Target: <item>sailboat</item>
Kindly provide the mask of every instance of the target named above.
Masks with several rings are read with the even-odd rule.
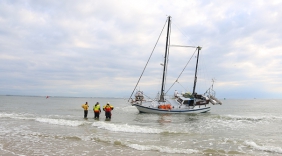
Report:
[[[211,104],[222,104],[222,102],[215,97],[215,92],[213,89],[214,80],[212,81],[212,85],[207,90],[204,94],[196,94],[197,75],[199,55],[202,48],[200,46],[194,47],[196,46],[185,46],[188,47],[196,48],[197,54],[196,59],[197,57],[195,72],[193,89],[193,93],[179,93],[176,91],[173,96],[166,95],[165,89],[165,83],[167,68],[168,53],[170,45],[170,40],[171,18],[172,17],[168,16],[167,23],[167,32],[166,41],[165,54],[163,66],[162,81],[161,90],[158,98],[145,98],[143,91],[135,89],[137,86],[141,78],[143,73],[141,75],[128,101],[131,105],[136,107],[140,113],[163,113],[167,114],[182,113],[203,113],[207,112],[211,110]],[[135,90],[135,98],[131,98]]]

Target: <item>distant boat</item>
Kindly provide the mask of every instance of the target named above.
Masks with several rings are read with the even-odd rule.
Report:
[[[191,47],[196,48],[197,52],[197,57],[196,65],[194,81],[193,89],[193,93],[185,93],[179,94],[177,93],[173,96],[167,96],[164,88],[166,78],[168,55],[169,48],[173,45],[169,45],[170,41],[170,26],[171,18],[172,17],[168,16],[167,23],[167,32],[165,52],[164,62],[162,65],[163,67],[161,91],[157,99],[149,98],[145,99],[142,91],[135,89],[139,83],[137,83],[128,101],[139,110],[140,113],[202,113],[210,111],[211,107],[210,108],[210,103],[215,104],[223,104],[215,97],[215,93],[213,89],[214,80],[211,86],[204,95],[199,94],[195,93],[197,81],[197,75],[198,63],[199,55],[201,48],[200,46],[196,47],[192,46],[179,46],[182,47]],[[133,100],[131,97],[136,90],[135,98]],[[142,76],[138,79],[140,80]]]

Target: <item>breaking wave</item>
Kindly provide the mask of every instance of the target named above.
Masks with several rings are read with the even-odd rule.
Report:
[[[142,145],[130,142],[123,140],[112,140],[108,138],[97,136],[99,137],[92,138],[95,140],[104,142],[111,143],[115,145],[121,145],[126,146],[133,149],[141,151],[157,151],[162,153],[179,154],[186,154],[199,153],[199,151],[194,149],[190,149],[176,148],[164,146],[150,145]]]
[[[165,131],[160,129],[154,128],[143,127],[134,125],[122,124],[116,124],[101,122],[95,122],[91,125],[102,129],[104,129],[112,131],[124,132],[133,133],[150,133],[155,134],[165,132]]]
[[[31,114],[24,114],[6,113],[0,113],[0,118],[7,118],[23,120],[33,120],[38,122],[51,124],[65,126],[80,126],[88,122],[85,121],[73,120],[60,119],[48,118],[39,117],[35,117],[35,115]]]
[[[220,116],[219,118],[227,119],[230,120],[234,120],[249,121],[255,121],[253,122],[260,121],[265,121],[280,120],[282,121],[282,117],[278,116],[269,115],[253,116],[245,116],[231,115],[227,115],[225,116]]]
[[[161,152],[166,153],[170,153],[187,154],[197,153],[200,151],[192,149],[187,149],[171,148],[162,146],[148,145],[142,145],[134,144],[130,144],[126,146],[133,148],[137,150],[152,150]]]
[[[67,126],[72,126],[74,127],[82,125],[86,122],[84,121],[75,121],[62,119],[58,119],[42,118],[37,118],[34,120],[40,122],[45,123],[58,125]]]
[[[278,153],[282,154],[282,148],[280,147],[271,146],[259,145],[252,141],[246,141],[243,143],[247,145],[248,146],[249,146],[254,149],[263,151],[270,152]]]
[[[20,114],[12,113],[2,113],[4,112],[0,113],[0,118],[5,118],[20,119],[25,120],[34,119],[34,115],[33,114],[19,113]]]

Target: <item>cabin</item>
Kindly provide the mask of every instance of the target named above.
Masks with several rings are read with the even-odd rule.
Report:
[[[177,103],[178,102],[181,104],[189,106],[194,106],[194,99],[182,97],[180,97],[177,99]]]

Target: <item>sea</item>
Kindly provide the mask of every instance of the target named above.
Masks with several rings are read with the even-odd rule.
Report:
[[[240,155],[253,156],[267,155],[271,156],[282,155],[282,100],[278,99],[222,99],[223,105],[211,105],[211,112],[199,114],[153,114],[139,113],[135,107],[127,103],[127,99],[122,98],[70,97],[49,97],[49,98],[37,96],[0,96],[0,155],[5,156],[48,156],[56,155],[79,156],[97,155],[98,156],[148,156],[172,156],[189,155],[193,156],[204,155],[210,156],[227,155]],[[97,101],[102,106],[108,102],[114,106],[111,120],[106,120],[102,111],[99,119],[94,119],[94,114],[92,109]],[[80,106],[87,101],[90,107],[87,120],[83,118],[83,110]]]

